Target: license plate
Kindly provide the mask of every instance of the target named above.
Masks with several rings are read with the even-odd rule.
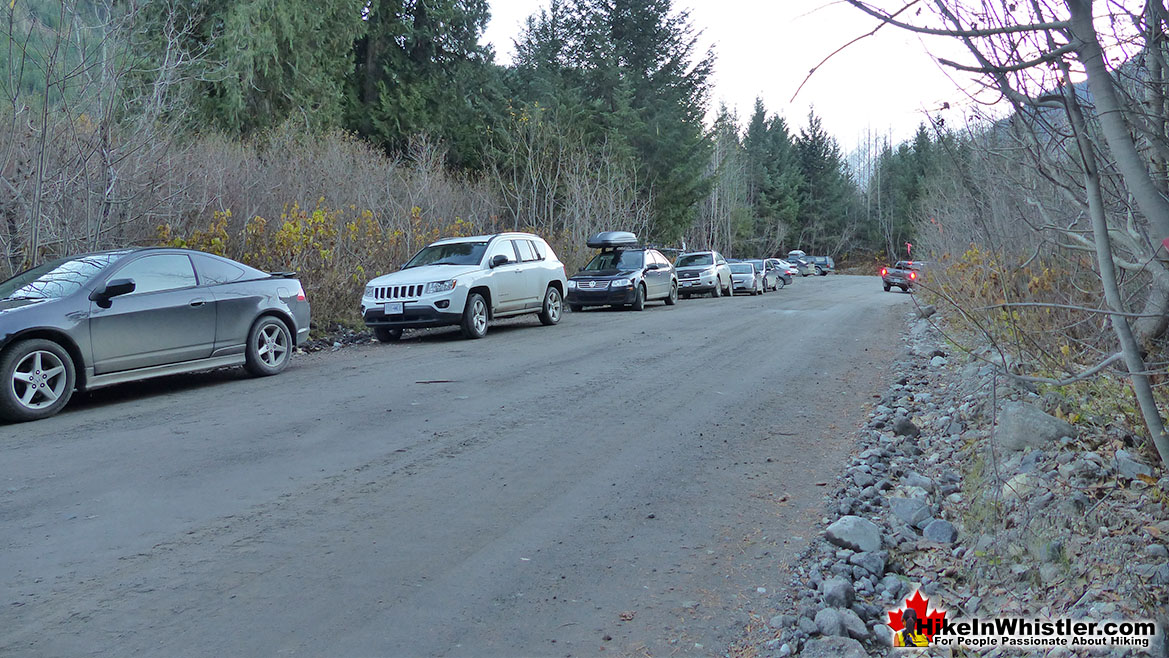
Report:
[[[389,302],[384,304],[384,313],[388,315],[399,315],[403,313],[403,302]]]

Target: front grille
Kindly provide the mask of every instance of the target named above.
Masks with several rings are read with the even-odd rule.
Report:
[[[578,287],[583,290],[603,290],[608,289],[610,281],[604,280],[587,280],[587,281],[578,281]]]
[[[695,279],[699,277],[699,272],[683,272],[678,274],[678,279]]]
[[[422,283],[415,285],[374,287],[374,300],[387,300],[408,299],[417,297],[421,295],[424,287]]]

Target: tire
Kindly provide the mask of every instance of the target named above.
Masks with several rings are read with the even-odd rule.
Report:
[[[721,280],[716,279],[716,283],[715,288],[711,291],[710,296],[713,298],[717,298],[722,296],[722,289]]]
[[[569,304],[570,310],[574,313],[578,313],[583,312],[583,306],[579,304]]]
[[[480,339],[486,335],[488,327],[488,311],[486,302],[480,293],[472,292],[468,297],[464,308],[460,325],[463,335],[469,339]]]
[[[776,283],[774,290],[778,291],[780,289],[784,288],[786,284],[783,278],[777,278]]]
[[[725,296],[730,297],[734,297],[734,289],[733,278],[728,284],[726,291],[724,292]]]
[[[3,389],[0,393],[0,418],[14,422],[22,422],[46,418],[56,414],[68,403],[73,391],[76,376],[74,363],[66,350],[55,342],[43,339],[28,339],[14,344],[0,356],[0,374],[3,378]]]
[[[669,295],[664,300],[666,305],[671,306],[676,304],[678,300],[679,293],[678,292],[678,287],[676,283],[671,284],[671,290]]]
[[[396,342],[400,340],[403,334],[403,330],[401,329],[385,327],[374,327],[373,332],[376,340],[382,343],[387,343]]]
[[[889,292],[891,289],[891,285],[887,284],[883,284],[883,288],[885,292]]]
[[[560,320],[563,308],[563,301],[559,291],[556,287],[549,285],[546,291],[539,317],[541,323],[546,326],[551,326],[557,324]]]
[[[635,300],[631,306],[632,310],[637,311],[641,311],[645,309],[646,293],[644,285],[639,285],[637,289],[637,294]]]
[[[293,349],[291,334],[283,321],[273,316],[263,316],[256,321],[249,332],[245,353],[245,369],[254,376],[269,376],[277,374],[287,367],[291,357]]]
[[[828,273],[820,267],[818,266],[817,265],[815,272],[817,276],[824,276]]]

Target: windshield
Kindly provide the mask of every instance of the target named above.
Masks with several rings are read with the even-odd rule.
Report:
[[[705,266],[709,266],[713,264],[713,259],[711,254],[707,253],[701,253],[697,254],[689,254],[681,256],[675,263],[676,268],[684,267]]]
[[[730,265],[732,273],[743,274],[751,274],[755,271],[751,263],[733,263]]]
[[[643,268],[644,256],[643,251],[623,250],[617,251],[606,251],[597,255],[584,267],[582,271],[625,270],[637,270]]]
[[[0,300],[25,299],[41,300],[46,299],[59,299],[77,291],[110,264],[131,252],[127,251],[88,255],[59,260],[44,264],[21,273],[0,284]]]
[[[487,246],[487,242],[461,242],[431,245],[418,252],[403,268],[404,269],[428,265],[479,265]]]

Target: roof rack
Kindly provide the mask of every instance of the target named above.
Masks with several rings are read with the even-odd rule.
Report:
[[[626,231],[606,231],[599,233],[588,239],[586,246],[590,248],[604,249],[609,248],[634,247],[639,246],[639,241],[634,233]]]

